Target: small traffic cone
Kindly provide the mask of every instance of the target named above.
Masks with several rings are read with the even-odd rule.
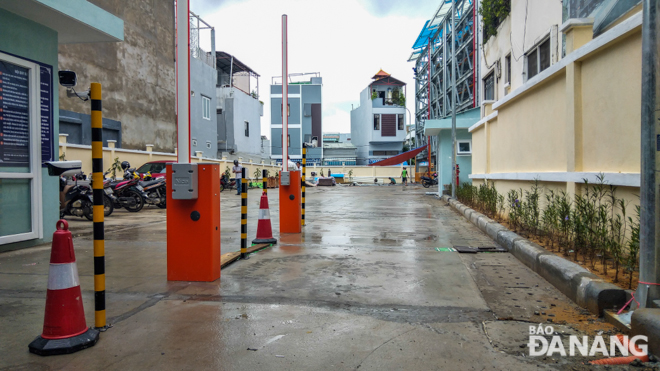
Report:
[[[29,351],[42,356],[72,353],[95,345],[99,338],[99,331],[86,326],[80,286],[71,233],[68,229],[68,223],[64,220],[59,220],[56,225],[57,230],[54,232],[51,253],[45,313],[44,323],[42,335],[29,344]]]
[[[277,239],[273,238],[272,232],[272,228],[270,220],[270,216],[268,202],[267,193],[263,192],[261,197],[260,204],[258,226],[256,238],[252,242],[252,244],[273,244],[277,243]]]

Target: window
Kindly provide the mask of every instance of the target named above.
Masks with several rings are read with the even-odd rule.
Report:
[[[248,137],[249,137],[249,123],[248,121],[244,121],[244,126],[245,136]]]
[[[483,80],[484,82],[484,100],[493,100],[495,99],[494,92],[494,73],[492,72]]]
[[[203,119],[210,120],[211,113],[210,112],[211,99],[207,97],[203,96],[202,97],[202,115]]]
[[[211,149],[212,145],[211,147],[211,142],[206,141],[208,142],[206,142],[206,147],[209,149]]]
[[[457,142],[457,155],[470,155],[471,153],[471,141],[467,140],[460,140],[458,141]]]
[[[374,114],[374,130],[380,130],[380,115],[378,114]]]
[[[399,151],[373,151],[373,156],[394,156],[399,154]]]
[[[195,139],[192,140],[192,145],[193,147],[197,147],[197,140]]]
[[[404,130],[405,121],[404,120],[404,115],[402,114],[398,114],[397,120],[398,118],[398,124],[397,129],[400,130]]]
[[[506,84],[510,84],[511,82],[511,54],[508,54],[505,58],[505,82]]]
[[[550,39],[548,38],[537,46],[534,47],[526,56],[526,61],[527,79],[530,79],[535,76],[542,71],[546,69],[550,66]]]

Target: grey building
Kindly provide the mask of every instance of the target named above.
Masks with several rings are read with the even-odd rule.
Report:
[[[270,152],[262,155],[262,141],[260,120],[263,115],[263,103],[259,101],[258,74],[235,57],[225,52],[219,51],[216,55],[217,77],[216,93],[217,99],[216,111],[217,115],[217,135],[218,157],[225,156],[235,158],[240,157],[247,160],[259,161],[270,156]]]
[[[402,153],[403,143],[406,139],[405,106],[405,88],[406,84],[392,77],[381,69],[373,78],[373,82],[360,93],[360,106],[351,111],[351,142],[357,149],[357,165],[367,165],[398,154]]]
[[[307,149],[307,165],[317,164],[321,165],[323,156],[322,137],[322,79],[319,73],[307,73],[305,74],[289,74],[288,79],[288,101],[289,105],[288,136],[288,151],[290,158],[294,161],[300,161],[302,157],[302,144],[306,137],[316,137],[319,147]],[[271,110],[271,157],[281,164],[282,158],[282,85],[275,82],[277,78],[273,78],[273,82],[270,88]]]
[[[324,155],[323,160],[323,165],[330,166],[356,165],[356,152],[357,148],[350,142],[346,142],[342,143],[338,142],[323,142],[323,151]]]
[[[191,28],[191,35],[198,35],[191,40],[197,40],[197,44],[191,43],[190,51],[191,55],[190,62],[190,84],[191,92],[190,103],[191,155],[195,156],[198,152],[202,152],[202,156],[208,158],[217,158],[217,117],[213,108],[217,106],[215,86],[217,79],[217,73],[215,65],[214,50],[207,52],[198,47],[200,22],[211,29],[212,48],[214,37],[214,29],[197,16],[191,13],[191,25],[197,24],[197,28]]]

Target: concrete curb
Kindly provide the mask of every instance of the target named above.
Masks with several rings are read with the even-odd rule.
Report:
[[[631,323],[632,335],[644,335],[648,337],[649,350],[648,348],[649,353],[656,355],[660,355],[660,309],[655,309],[643,308],[635,310],[632,316]]]
[[[602,316],[605,309],[618,309],[626,303],[626,291],[618,286],[605,282],[600,278],[579,265],[569,261],[549,252],[540,246],[520,236],[484,215],[443,194],[441,199],[447,202],[466,217],[472,223],[507,250],[519,260],[554,286],[577,304],[595,314]]]

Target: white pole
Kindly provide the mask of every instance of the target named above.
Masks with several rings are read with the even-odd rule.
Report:
[[[177,34],[176,67],[177,113],[177,130],[178,136],[177,145],[178,149],[177,154],[179,163],[190,163],[190,71],[190,32],[189,9],[189,0],[177,0],[176,5],[177,23],[176,36]]]
[[[288,171],[288,96],[288,69],[287,28],[287,16],[285,13],[282,17],[282,171],[284,172]]]
[[[456,14],[456,7],[455,0],[452,0],[452,6],[451,13],[452,11],[451,36],[451,71],[452,97],[452,175],[450,184],[452,184],[451,191],[451,197],[456,198],[456,190],[457,186],[454,182],[456,181],[456,109],[457,102],[456,75],[457,71],[456,64],[455,48],[456,38],[456,30],[455,26]]]

